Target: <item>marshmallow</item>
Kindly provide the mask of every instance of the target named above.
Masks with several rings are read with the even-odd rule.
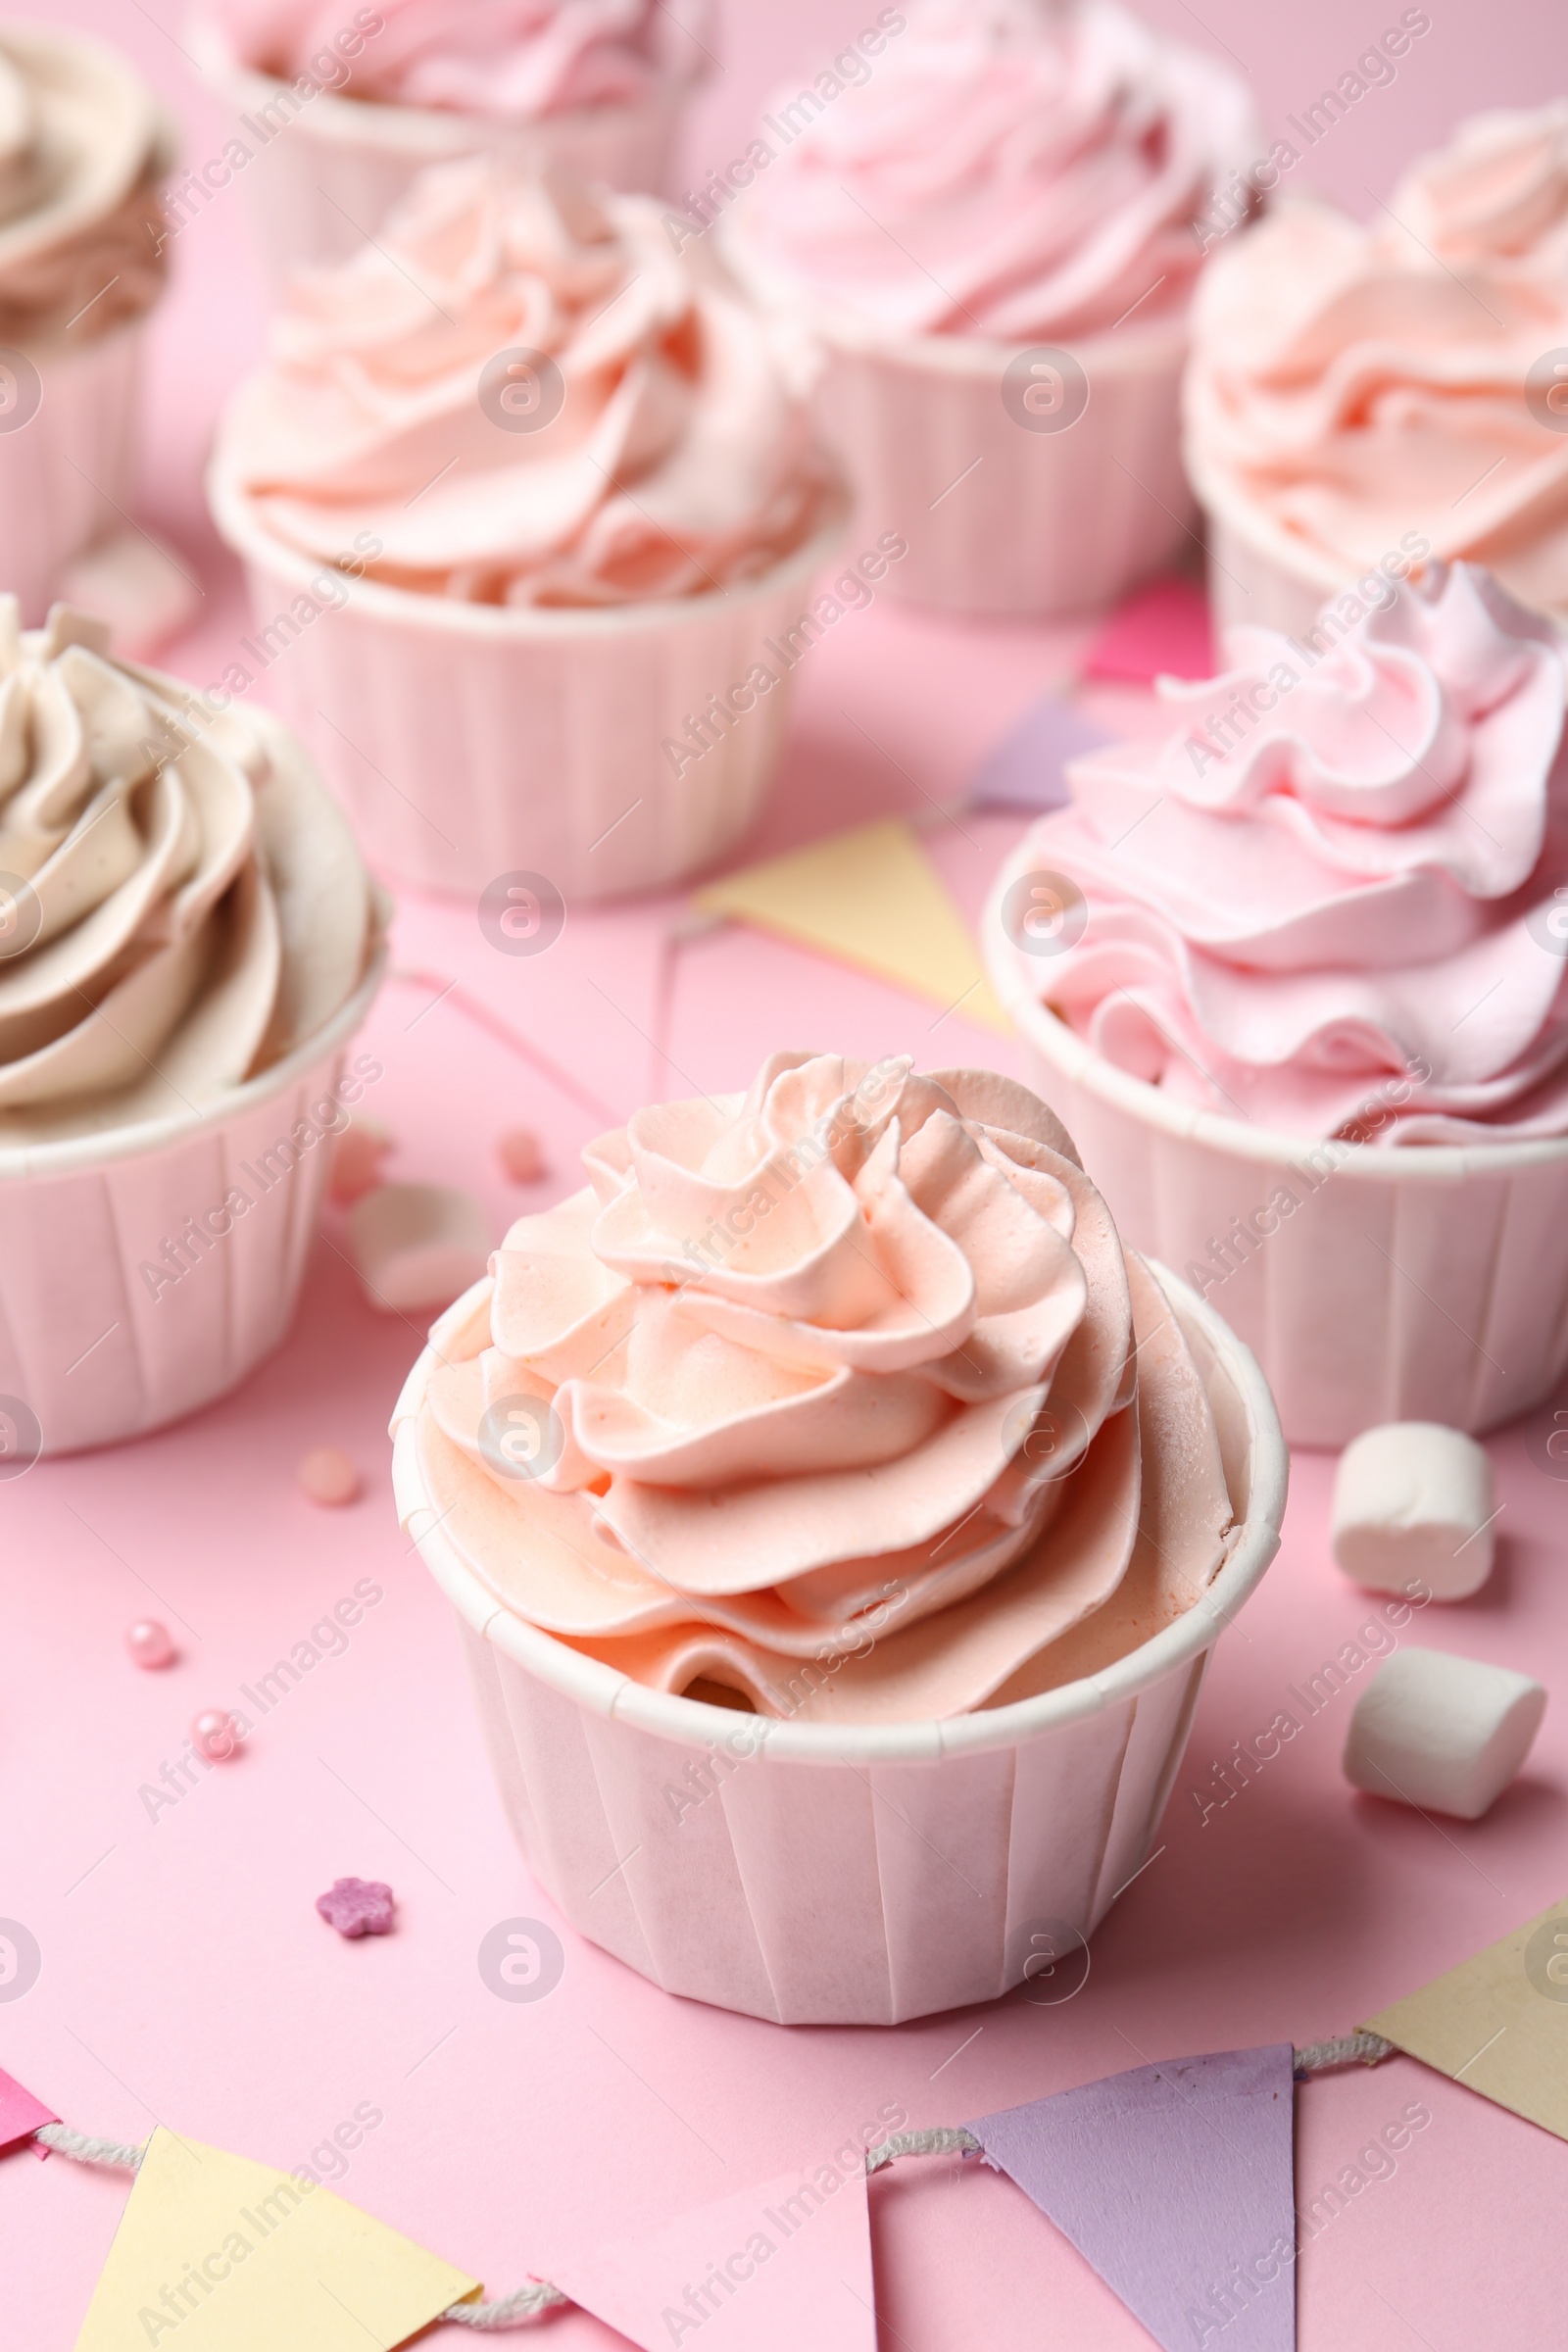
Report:
[[[371,1192],[350,1209],[348,1223],[354,1260],[370,1303],[388,1311],[446,1306],[487,1271],[491,1246],[485,1214],[477,1201],[462,1191],[433,1185],[389,1185]]]
[[[1506,1668],[1413,1646],[1395,1653],[1358,1699],[1352,1713],[1342,1768],[1356,1788],[1417,1807],[1474,1821],[1484,1815],[1522,1766],[1544,1715],[1547,1694],[1542,1685]]]
[[[331,1199],[341,1204],[350,1205],[379,1185],[381,1163],[393,1148],[391,1133],[378,1122],[360,1113],[337,1139],[333,1148],[328,1186]]]
[[[1377,1591],[1407,1592],[1417,1579],[1435,1600],[1458,1600],[1484,1585],[1493,1565],[1494,1502],[1492,1464],[1484,1448],[1468,1436],[1437,1423],[1410,1422],[1374,1427],[1354,1439],[1341,1456],[1335,1480],[1331,1534],[1333,1556],[1339,1567],[1358,1584]]]
[[[129,527],[74,558],[60,575],[56,593],[67,602],[102,617],[109,623],[114,651],[121,658],[137,662],[192,623],[204,594],[185,566],[145,533]]]

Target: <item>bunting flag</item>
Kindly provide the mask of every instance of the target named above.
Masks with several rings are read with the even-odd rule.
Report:
[[[989,2161],[1008,2175],[1072,2242],[1167,2352],[1196,2352],[1222,2345],[1225,2352],[1293,2352],[1295,2341],[1294,2051],[1287,2043],[1142,2067],[973,2122],[968,2127]]]
[[[1159,580],[1132,595],[1107,620],[1087,651],[1082,666],[1083,677],[1151,685],[1160,673],[1195,679],[1212,678],[1217,668],[1208,604],[1200,586],[1189,578],[1178,576]]]
[[[1367,2030],[1381,2034],[1402,2051],[1561,2138],[1568,2139],[1568,1902],[1567,1898],[1367,2021]]]
[[[364,2352],[371,2345],[388,2352],[430,2324],[447,2306],[478,2295],[477,2282],[313,2182],[180,2137],[159,2126],[148,2144],[77,2341],[76,2352],[118,2352],[174,2342],[180,2352]]]
[[[1067,760],[1107,742],[1107,734],[1079,709],[1054,695],[1048,695],[1030,707],[1017,726],[987,758],[976,772],[967,804],[978,810],[998,809],[1042,812],[1065,804],[1069,797],[1065,768]]]
[[[44,2124],[57,2123],[60,2119],[4,2070],[0,2070],[0,2152],[29,2137]]]
[[[846,2177],[824,2165],[811,2177],[799,2171],[716,2202],[647,2232],[549,2266],[552,2282],[645,2352],[672,2352],[699,2340],[705,2352],[877,2352],[866,2175],[858,2166]]]
[[[939,875],[906,820],[891,817],[826,839],[725,877],[696,893],[695,905],[704,912],[745,922],[858,966],[1003,1034],[1011,1028],[984,974],[973,938]]]

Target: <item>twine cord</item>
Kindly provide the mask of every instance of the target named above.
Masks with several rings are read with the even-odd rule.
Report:
[[[441,2320],[482,2330],[497,2330],[523,2327],[571,2299],[549,2281],[531,2281],[501,2299],[453,2305],[440,2315]],[[1294,2050],[1294,2073],[1298,2080],[1358,2064],[1376,2065],[1396,2053],[1396,2045],[1376,2034],[1362,2031]],[[896,2133],[865,2153],[868,2177],[900,2158],[974,2154],[983,2144],[965,2128],[937,2127]],[[87,2164],[137,2171],[145,2152],[142,2146],[90,2136],[62,2123],[41,2126],[34,2136],[53,2151]]]

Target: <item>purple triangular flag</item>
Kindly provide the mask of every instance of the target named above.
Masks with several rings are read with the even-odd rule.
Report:
[[[1064,770],[1066,760],[1108,742],[1107,732],[1073,705],[1050,694],[1030,707],[1014,730],[987,758],[976,772],[967,801],[977,809],[994,808],[1041,812],[1064,804],[1069,796]]]
[[[10,2075],[0,2069],[0,2151],[29,2137],[42,2125],[59,2121],[57,2116]]]
[[[968,2127],[991,2163],[1004,2171],[1065,2234],[1166,2351],[1295,2352],[1294,2053],[1290,2043],[1150,2065],[972,2122]]]

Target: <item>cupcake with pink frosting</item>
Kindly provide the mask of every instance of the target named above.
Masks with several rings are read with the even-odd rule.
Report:
[[[210,489],[219,525],[248,563],[263,652],[279,653],[277,687],[376,854],[403,878],[476,893],[505,871],[527,868],[566,897],[604,897],[675,879],[715,857],[754,816],[781,746],[789,667],[763,642],[798,619],[806,586],[839,529],[843,500],[835,470],[817,450],[773,333],[705,254],[676,255],[654,200],[599,195],[477,159],[430,174],[353,262],[302,277],[273,332],[270,365],[239,390],[221,426]]]
[[[1197,302],[1186,415],[1188,467],[1211,522],[1211,593],[1220,620],[1297,629],[1311,619],[1323,599],[1406,558],[1481,563],[1523,602],[1568,617],[1568,100],[1535,111],[1479,115],[1462,125],[1448,148],[1415,163],[1365,226],[1323,204],[1292,199],[1216,252]]]
[[[420,169],[473,153],[551,166],[615,189],[658,192],[670,182],[672,149],[690,92],[714,63],[710,0],[198,0],[188,32],[200,65],[239,119],[225,158],[252,190],[256,228],[273,270],[346,257],[404,194]]]
[[[584,1152],[590,1185],[556,1208],[514,1225],[485,1281],[439,1324],[394,1419],[400,1511],[464,1619],[483,1631],[481,1686],[501,1678],[496,1755],[534,1865],[583,1931],[678,1989],[777,2016],[887,2017],[997,1993],[1023,1972],[1010,1933],[1032,1901],[1084,1936],[1141,1854],[1184,1736],[1194,1666],[1268,1558],[1281,1493],[1267,1394],[1218,1323],[1123,1245],[1067,1134],[1035,1096],[1002,1076],[790,1053],[770,1056],[747,1094],[648,1108]],[[969,1893],[915,1900],[924,1865],[910,1845],[885,1857],[858,1758],[890,1765],[917,1755],[922,1770],[893,1774],[938,1855],[961,1850]],[[635,1820],[643,1851],[612,1902],[594,1905],[599,1834],[622,1840]],[[835,1879],[844,1924],[810,1956],[806,1879]],[[725,1740],[707,1784],[653,1728],[695,1750]],[[706,1931],[707,1958],[667,1935],[679,1906]],[[1092,1692],[1098,1730],[1087,1761],[1068,1734]],[[814,1759],[795,1815],[786,1758]],[[906,1904],[929,1948],[918,1961],[896,1915]]]
[[[153,92],[116,52],[78,34],[35,24],[0,24],[0,513],[6,589],[19,597],[26,621],[39,622],[74,558],[122,528],[124,509],[135,504],[134,444],[142,323],[163,292],[166,270],[158,192],[173,152],[172,128]]]
[[[987,925],[992,970],[1025,1035],[1038,1084],[1092,1149],[1115,1215],[1131,1239],[1176,1264],[1260,1352],[1293,1438],[1337,1445],[1373,1421],[1431,1419],[1479,1430],[1531,1408],[1568,1363],[1568,1242],[1559,1210],[1568,1163],[1568,786],[1562,652],[1553,630],[1480,570],[1460,563],[1397,590],[1386,580],[1376,609],[1348,623],[1339,600],[1299,639],[1241,626],[1228,633],[1226,672],[1210,682],[1160,681],[1179,718],[1169,735],[1091,754],[1071,764],[1071,805],[1038,821],[1004,871]]]
[[[1053,612],[1099,604],[1169,560],[1185,541],[1193,510],[1178,451],[1177,403],[1192,290],[1202,261],[1196,221],[1255,140],[1250,97],[1228,65],[1149,30],[1110,0],[918,0],[905,12],[883,11],[850,86],[780,93],[749,152],[753,182],[725,218],[724,236],[738,267],[765,295],[808,319],[825,353],[820,411],[853,465],[868,529],[895,528],[910,541],[899,594],[971,613]]]

